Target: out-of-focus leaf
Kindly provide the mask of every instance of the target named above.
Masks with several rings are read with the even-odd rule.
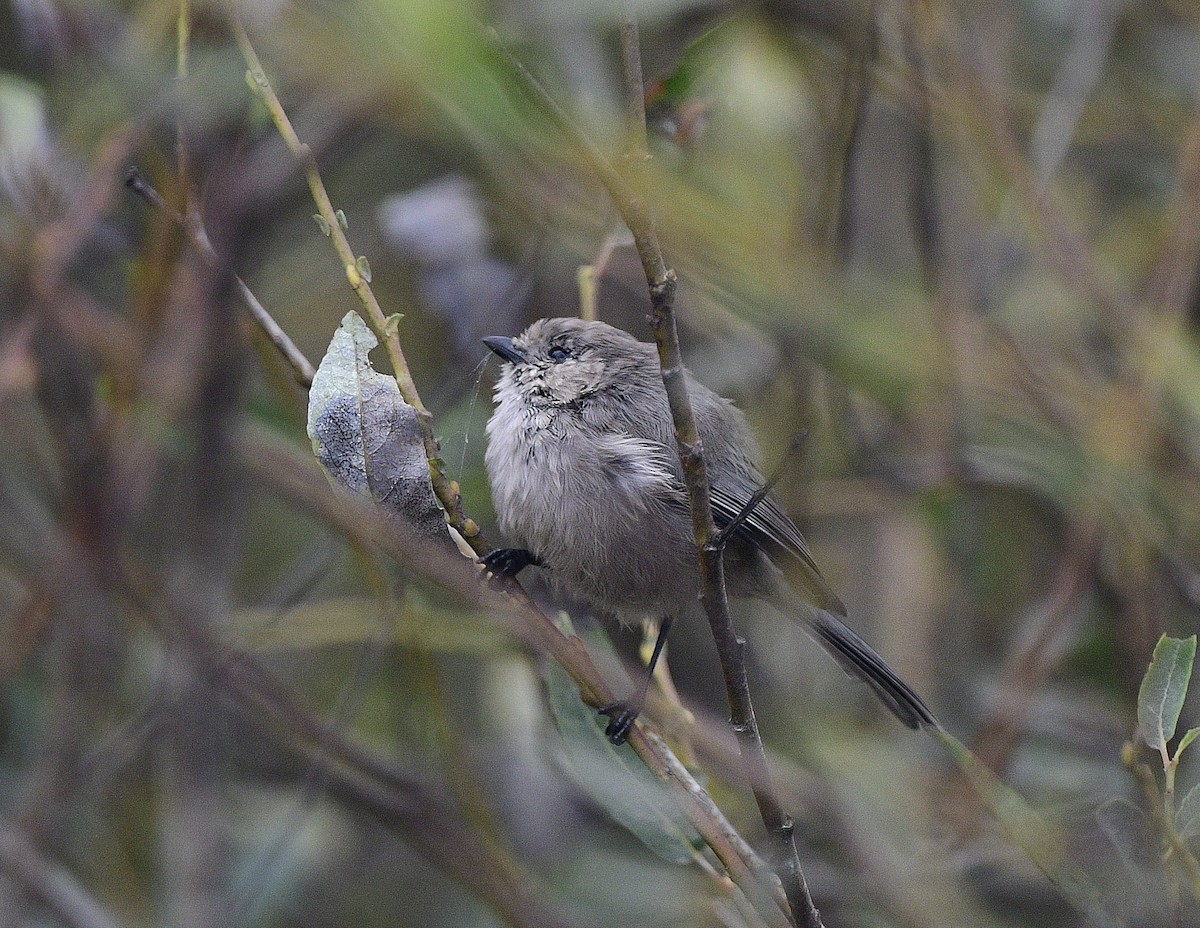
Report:
[[[1098,825],[1113,847],[1124,868],[1126,879],[1120,881],[1119,885],[1109,888],[1109,899],[1119,899],[1124,911],[1138,912],[1142,918],[1152,915],[1164,916],[1170,895],[1167,875],[1162,865],[1160,847],[1161,841],[1155,826],[1138,806],[1124,798],[1115,798],[1100,806],[1095,813]]]
[[[1129,800],[1119,797],[1110,800],[1100,806],[1095,813],[1097,821],[1131,875],[1140,881],[1148,870],[1160,869],[1158,855],[1158,840],[1153,825],[1142,810]]]
[[[647,88],[647,104],[653,103],[651,96],[659,97],[672,104],[679,105],[699,91],[712,55],[719,52],[722,38],[730,31],[732,22],[738,17],[734,16],[719,23],[688,44],[680,53],[673,70],[654,83],[653,88]]]
[[[1067,836],[1060,827],[1042,817],[1014,790],[999,779],[965,746],[947,732],[939,729],[932,733],[944,745],[990,811],[1009,836],[1056,887],[1066,900],[1100,928],[1115,928],[1123,924],[1106,907],[1099,891],[1076,861],[1067,854]]]
[[[615,747],[606,739],[599,715],[582,701],[577,686],[557,664],[549,664],[545,671],[551,709],[564,743],[567,765],[573,779],[599,806],[661,858],[674,863],[689,863],[701,843],[700,837],[675,804],[664,787],[627,746]]]
[[[1188,686],[1196,651],[1197,639],[1195,634],[1186,639],[1176,639],[1163,635],[1155,648],[1150,666],[1141,684],[1138,699],[1138,718],[1144,740],[1153,749],[1162,750],[1174,735]]]
[[[47,133],[44,92],[35,85],[7,72],[0,72],[0,171],[8,171],[16,164],[21,169],[35,159],[46,157],[49,144]]]
[[[1188,790],[1180,802],[1176,811],[1175,820],[1175,825],[1178,832],[1186,841],[1200,836],[1200,783]]]
[[[254,608],[237,610],[232,617],[234,635],[245,645],[256,651],[284,649],[307,649],[376,641],[382,638],[399,645],[418,645],[424,650],[441,653],[464,653],[493,656],[505,648],[507,639],[495,624],[455,610],[444,610],[430,604],[417,602],[411,590],[405,597],[398,620],[385,629],[380,604],[374,600],[347,598],[308,603],[284,610]]]
[[[648,122],[659,125],[681,146],[689,144],[699,136],[708,120],[710,103],[706,96],[706,84],[715,47],[718,55],[722,38],[735,17],[718,24],[687,45],[680,54],[674,69],[660,78],[647,82],[645,95]]]
[[[428,467],[415,410],[403,400],[394,379],[380,374],[372,368],[368,354],[379,342],[356,312],[346,314],[316,372],[309,396],[308,431],[316,455],[332,483],[367,497],[404,524],[407,530],[451,549],[452,543],[430,482]]]

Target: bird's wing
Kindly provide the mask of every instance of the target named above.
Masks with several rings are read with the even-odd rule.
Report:
[[[781,566],[788,557],[800,562],[802,576],[798,578],[809,592],[814,603],[839,615],[846,615],[845,606],[825,580],[812,555],[806,540],[792,521],[769,495],[761,501],[735,531],[735,535],[761,550]],[[714,522],[718,528],[728,525],[751,499],[751,493],[715,485],[710,489]]]
[[[768,497],[760,502],[734,533],[776,559],[784,553],[800,561],[804,570],[803,581],[818,608],[801,615],[811,632],[846,671],[865,681],[893,713],[908,727],[915,729],[939,724],[921,697],[906,684],[875,650],[840,620],[847,614],[844,605],[824,580],[801,533],[775,501]],[[752,497],[749,493],[730,492],[726,488],[713,486],[711,492],[714,522],[720,527],[730,523]]]
[[[762,500],[736,530],[736,534],[766,551],[770,556],[785,553],[800,560],[819,577],[821,573],[817,566],[806,541],[800,531],[774,500],[769,496]],[[740,491],[731,491],[725,487],[711,486],[711,498],[714,521],[719,528],[729,524],[751,499],[751,494]]]

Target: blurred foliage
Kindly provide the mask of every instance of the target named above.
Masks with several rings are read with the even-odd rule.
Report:
[[[955,750],[897,729],[793,627],[746,605],[735,610],[749,644],[757,711],[827,926],[1200,925],[1200,901],[1174,839],[1197,852],[1197,764],[1160,773],[1138,690],[1162,633],[1182,640],[1200,629],[1200,9],[1191,0],[654,0],[639,4],[653,159],[643,168],[668,260],[679,274],[684,353],[700,379],[736,399],[756,428],[768,465],[809,428],[804,457],[779,488],[852,620],[974,752],[962,777]],[[428,578],[437,574],[434,554],[393,564],[346,526],[352,507],[330,503],[305,434],[305,392],[244,314],[233,273],[315,363],[354,308],[344,269],[316,221],[302,171],[244,80],[245,68],[221,1],[9,0],[0,4],[0,925],[748,925],[757,917],[659,798],[642,769],[612,797],[627,752],[589,753],[587,718],[567,679],[488,613]],[[493,369],[477,339],[513,333],[533,318],[578,313],[577,267],[594,264],[598,317],[646,337],[644,284],[605,193],[552,124],[524,93],[487,34],[492,28],[591,138],[622,165],[624,108],[616,1],[246,0],[247,28],[402,342],[468,512],[495,540],[481,460]],[[670,674],[691,717],[669,698],[650,711],[738,831],[762,844],[760,824],[722,722],[725,698],[707,630],[698,623],[672,632]],[[197,216],[222,261],[203,261],[169,213],[153,209],[122,185],[136,165],[173,209]],[[595,649],[599,624],[628,658],[636,654],[638,633],[567,607]],[[1200,726],[1197,697],[1179,698],[1169,730]],[[1162,758],[1179,760],[1164,723]],[[1160,805],[1171,776],[1174,820]]]

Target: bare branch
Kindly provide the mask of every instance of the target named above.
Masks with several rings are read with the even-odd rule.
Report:
[[[234,34],[248,67],[251,85],[270,112],[273,121],[292,154],[303,167],[311,194],[323,220],[323,225],[343,266],[347,281],[362,305],[364,317],[386,351],[402,397],[416,410],[434,491],[445,512],[447,521],[467,542],[478,555],[486,554],[489,548],[480,534],[477,523],[464,514],[459,486],[446,476],[441,460],[439,443],[432,427],[432,416],[423,403],[411,374],[398,336],[397,317],[385,315],[370,285],[368,265],[353,252],[342,225],[344,219],[333,206],[309,147],[299,139],[263,68],[236,10],[231,17]]]
[[[745,643],[733,626],[724,578],[723,547],[712,547],[715,530],[712,514],[709,479],[685,377],[674,310],[676,275],[665,263],[652,216],[642,195],[640,172],[634,176],[639,195],[625,204],[617,203],[634,239],[642,262],[652,302],[651,320],[689,498],[702,579],[701,597],[717,648],[725,679],[733,729],[738,737],[748,778],[764,825],[775,844],[775,870],[783,885],[794,923],[809,928],[819,928],[822,923],[804,878],[795,844],[793,820],[783,810],[771,780],[767,759],[754,713],[745,661]],[[624,0],[621,41],[628,101],[644,99],[638,23],[631,0]],[[639,168],[647,156],[644,107],[630,101],[629,116],[640,124],[629,126],[632,148],[630,161]]]
[[[246,465],[292,499],[313,511],[334,530],[361,543],[378,544],[388,555],[411,570],[473,602],[488,606],[488,613],[536,651],[548,654],[578,683],[583,700],[594,708],[614,702],[614,695],[579,637],[564,634],[533,602],[518,583],[509,583],[505,597],[490,592],[469,563],[453,556],[433,557],[423,541],[406,536],[401,527],[387,519],[368,501],[336,495],[309,461],[301,461],[295,452],[273,443],[246,438],[241,445]],[[789,924],[782,905],[766,889],[752,861],[745,856],[746,843],[722,817],[712,815],[712,799],[701,791],[699,795],[678,778],[679,761],[649,725],[644,722],[630,729],[628,743],[651,771],[668,786],[676,803],[756,910],[774,928]]]
[[[13,823],[0,818],[0,866],[62,919],[71,928],[121,928],[121,923],[82,886],[70,872],[44,855]]]
[[[313,366],[238,275],[232,276],[244,304],[260,329],[292,369],[298,383],[306,389],[311,386],[315,371]],[[213,247],[197,216],[187,217],[173,210],[136,167],[130,167],[125,174],[125,184],[134,193],[150,205],[177,223],[188,237],[189,241],[211,266],[219,266],[222,260]]]
[[[709,484],[702,446],[687,390],[674,311],[677,278],[665,262],[653,220],[638,187],[627,182],[583,131],[579,129],[548,92],[492,34],[492,38],[526,90],[581,153],[607,190],[633,236],[646,278],[652,305],[651,320],[691,509],[702,583],[701,597],[720,656],[731,709],[731,722],[742,747],[748,778],[766,828],[777,846],[777,870],[796,921],[807,928],[821,926],[820,916],[812,902],[795,847],[792,821],[782,808],[770,784],[769,772],[751,701],[744,657],[744,642],[734,629],[726,595],[722,551],[708,548],[714,532]],[[626,87],[627,100],[645,95],[640,83],[641,66],[637,22],[627,1],[621,34],[626,77],[639,79],[639,85]],[[646,159],[644,142],[631,152],[630,161],[636,164]],[[631,127],[630,136],[636,144],[645,137],[643,113],[641,127]],[[631,114],[639,108],[631,102],[629,108]]]

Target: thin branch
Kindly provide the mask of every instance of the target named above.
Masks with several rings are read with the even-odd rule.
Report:
[[[940,64],[947,70],[940,85],[953,91],[938,93],[936,103],[956,109],[963,126],[978,128],[986,148],[1001,166],[1016,195],[1028,211],[1032,229],[1044,245],[1046,256],[1065,281],[1076,287],[1102,311],[1113,333],[1118,336],[1128,333],[1135,319],[1126,295],[1114,289],[1100,273],[1084,241],[1049,195],[1041,192],[1036,174],[1017,140],[1006,106],[991,81],[985,78],[963,50],[964,43],[958,21],[945,5],[911,2],[907,5],[914,27],[921,57],[931,65]]]
[[[277,128],[295,157],[304,165],[308,184],[352,287],[362,303],[368,324],[387,350],[402,396],[417,410],[434,489],[449,521],[477,554],[490,550],[476,524],[463,514],[458,486],[443,474],[429,411],[423,406],[409,372],[395,328],[384,315],[352,251],[307,146],[298,139],[239,20],[233,18],[233,29],[249,69],[250,81],[271,114]],[[764,890],[754,871],[719,821],[674,780],[662,748],[652,744],[637,726],[630,733],[629,744],[658,777],[674,787],[673,794],[681,809],[769,925],[787,924],[786,916]],[[538,648],[551,654],[579,684],[584,700],[595,707],[613,702],[612,695],[578,638],[564,636],[549,618],[537,608],[518,583],[507,585],[525,635],[535,640]],[[638,229],[649,222],[643,203],[595,145],[591,143],[515,58],[499,45],[501,51],[527,86],[537,87],[543,104],[558,112],[556,120],[573,131],[572,136],[625,215],[639,215]],[[676,275],[665,267],[657,243],[635,233],[644,266],[656,269],[651,294],[657,312],[668,311],[656,324],[656,332],[675,331],[671,310]],[[799,872],[789,819],[779,811],[774,817],[776,831],[792,849],[793,862],[784,865],[784,873]],[[668,394],[681,392],[687,404],[676,335],[673,387],[668,387]],[[323,510],[323,515],[345,525],[345,499],[329,497],[342,512]],[[703,514],[710,534],[712,527],[706,480],[700,471],[705,503],[696,511]],[[751,712],[749,729],[739,721],[734,728],[758,736]],[[736,650],[743,646],[729,623],[729,643]],[[413,568],[421,558],[408,558],[403,561]],[[752,777],[750,782],[765,782],[764,778]],[[723,582],[717,580],[723,599]],[[689,433],[695,438],[694,422]],[[735,713],[735,722],[745,714]]]
[[[451,875],[479,893],[513,928],[534,928],[562,923],[556,919],[532,917],[518,901],[533,902],[532,884],[510,856],[489,834],[464,821],[447,800],[407,774],[354,742],[331,723],[320,718],[294,698],[289,689],[249,654],[221,641],[180,604],[159,593],[165,584],[127,563],[124,590],[157,630],[181,646],[182,653],[197,672],[218,683],[240,708],[260,720],[281,747],[300,755],[324,787],[369,797],[372,808],[386,811],[384,820],[403,827],[404,832],[431,855]]]
[[[648,141],[646,121],[644,80],[640,44],[640,37],[636,14],[632,0],[622,0],[622,18],[620,28],[620,41],[622,52],[626,106],[626,128],[629,134],[627,145],[630,160],[635,163],[648,161]]]
[[[1002,775],[1018,742],[1022,725],[1040,689],[1066,654],[1061,641],[1081,598],[1086,591],[1102,536],[1100,526],[1092,521],[1072,528],[1065,553],[1057,567],[1048,592],[1029,623],[1015,641],[1000,670],[998,697],[972,740],[971,749],[997,776]]]
[[[1114,36],[1123,4],[1112,0],[1095,0],[1079,4],[1072,19],[1073,32],[1071,41],[1040,112],[1030,140],[1030,157],[1040,191],[1047,187],[1067,155],[1086,105],[1102,74]]]
[[[852,218],[853,202],[853,166],[871,92],[872,72],[878,53],[879,35],[875,0],[871,0],[866,6],[863,36],[853,48],[847,48],[845,71],[841,86],[836,124],[817,216],[817,231],[823,244],[842,262],[848,257],[853,236]]]
[[[952,472],[961,471],[962,450],[964,446],[965,372],[970,366],[964,355],[969,343],[964,337],[968,327],[964,309],[964,288],[955,269],[946,238],[945,203],[942,198],[934,113],[934,84],[930,63],[920,41],[913,7],[923,0],[908,0],[908,14],[902,26],[904,53],[916,84],[916,95],[913,103],[915,147],[911,184],[911,218],[925,287],[931,298],[937,347],[940,352],[939,366],[945,370],[945,401],[937,406],[939,454]]]
[[[315,373],[314,367],[256,297],[240,276],[233,274],[233,279],[243,302],[256,324],[291,368],[298,383],[306,389],[311,386]],[[205,230],[197,215],[190,219],[172,208],[136,167],[130,167],[125,174],[125,184],[132,192],[180,226],[192,245],[211,266],[220,266],[222,259],[212,246]]]
[[[716,534],[712,513],[709,478],[684,373],[674,309],[676,276],[665,263],[653,219],[642,192],[640,165],[648,158],[644,108],[630,101],[629,116],[639,124],[629,126],[632,147],[630,161],[639,168],[635,176],[638,196],[617,205],[634,238],[648,284],[652,306],[651,320],[689,499],[702,583],[700,598],[707,614],[725,679],[732,725],[738,737],[748,779],[763,822],[775,846],[775,870],[782,883],[794,923],[807,928],[819,928],[822,924],[800,865],[791,817],[783,810],[770,778],[768,763],[754,713],[745,660],[745,640],[736,633],[730,612],[724,576],[723,549],[710,544]],[[627,101],[644,99],[638,22],[631,0],[623,0],[621,38]]]
[[[388,520],[369,501],[334,493],[310,461],[273,442],[244,437],[240,450],[246,466],[296,503],[310,510],[332,529],[357,542],[379,545],[387,555],[416,573],[470,601],[488,607],[488,613],[536,651],[550,655],[575,681],[586,704],[596,707],[612,703],[615,697],[579,637],[564,634],[534,603],[517,583],[510,584],[503,599],[490,592],[467,562],[453,556],[431,557],[426,542],[409,536],[394,521]],[[628,743],[653,774],[668,786],[673,799],[725,868],[730,877],[769,925],[778,928],[790,924],[781,905],[764,885],[752,860],[745,855],[746,843],[722,816],[714,816],[712,799],[700,789],[697,793],[677,776],[680,764],[659,736],[644,721],[630,729]]]
[[[1151,275],[1147,290],[1150,304],[1168,318],[1177,320],[1185,317],[1200,274],[1200,113],[1185,134],[1179,157],[1176,184],[1177,189],[1170,234]]]
[[[745,642],[734,630],[725,587],[722,551],[707,547],[714,533],[709,484],[700,438],[687,390],[674,311],[676,273],[666,265],[653,221],[641,192],[622,177],[595,144],[577,126],[529,71],[490,33],[494,43],[525,89],[576,147],[603,184],[633,236],[652,300],[651,320],[691,509],[702,583],[701,600],[707,614],[722,664],[731,712],[731,723],[739,739],[748,778],[765,826],[776,846],[776,872],[783,884],[795,922],[807,928],[821,927],[821,919],[812,901],[796,852],[793,821],[782,809],[770,781],[766,757],[753,710],[745,663]],[[637,24],[629,0],[625,0],[622,43],[626,75],[641,74]],[[645,160],[646,150],[634,150],[630,159],[635,164]],[[645,92],[640,86],[626,88],[627,100]],[[644,128],[631,128],[631,139],[644,138]]]
[[[303,167],[311,194],[323,221],[322,231],[326,231],[343,267],[349,285],[360,301],[365,319],[385,349],[402,397],[416,410],[434,492],[443,508],[448,522],[478,555],[486,554],[489,549],[481,535],[477,523],[464,514],[459,485],[446,475],[440,455],[440,446],[432,426],[432,416],[422,401],[408,366],[398,335],[398,317],[385,315],[370,285],[370,274],[365,259],[355,255],[343,228],[344,216],[334,208],[309,146],[300,140],[265,72],[236,10],[231,17],[232,30],[247,65],[249,84],[266,106],[278,131],[292,154]]]
[[[98,902],[70,872],[45,856],[13,823],[0,819],[0,868],[19,881],[24,888],[39,899],[71,928],[121,928],[121,923]]]

